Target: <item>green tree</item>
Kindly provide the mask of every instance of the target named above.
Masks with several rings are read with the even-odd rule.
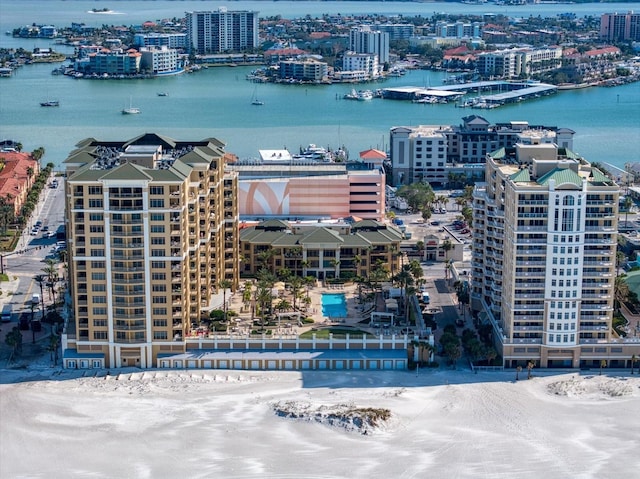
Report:
[[[223,279],[219,281],[218,286],[222,290],[223,294],[223,307],[224,315],[223,319],[227,326],[227,333],[229,329],[227,318],[227,311],[228,307],[227,306],[226,295],[227,289],[231,288],[232,284],[232,282],[228,280],[224,279]]]
[[[607,366],[607,361],[603,359],[600,361],[599,374],[600,376],[602,373],[603,368],[606,368]]]
[[[530,360],[527,364],[527,379],[531,379],[532,375],[532,370],[534,369],[535,365],[534,361]]]
[[[10,363],[15,355],[19,355],[22,350],[22,345],[23,341],[22,334],[18,326],[14,326],[6,335],[5,339],[5,343],[12,348],[12,351],[8,361]]]

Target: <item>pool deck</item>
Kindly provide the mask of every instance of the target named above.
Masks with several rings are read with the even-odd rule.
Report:
[[[306,312],[302,313],[304,317],[312,317],[315,322],[298,326],[294,320],[282,320],[281,328],[276,328],[275,334],[299,335],[310,330],[330,326],[348,326],[374,332],[372,328],[370,329],[368,323],[369,314],[373,307],[371,302],[364,304],[365,312],[358,302],[358,294],[357,285],[352,283],[339,286],[333,285],[324,285],[319,282],[308,290],[311,302]],[[322,293],[345,293],[347,316],[343,318],[330,318],[323,316],[322,311]],[[245,311],[242,301],[242,291],[230,295],[228,308],[239,313],[236,323],[234,332],[243,333],[247,332],[254,328],[251,321],[251,311]],[[281,290],[279,296],[274,303],[279,299],[285,299],[291,303],[292,301],[290,292],[286,290]],[[378,296],[378,303],[373,311],[384,311],[384,300]],[[365,318],[366,322],[360,323]]]

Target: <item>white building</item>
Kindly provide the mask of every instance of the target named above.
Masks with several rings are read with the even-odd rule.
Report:
[[[254,49],[259,46],[258,29],[258,11],[227,11],[226,7],[221,7],[216,11],[186,12],[187,37],[188,49],[198,54],[222,53],[231,51],[236,52]]]
[[[356,53],[348,50],[343,57],[343,65],[342,67],[344,71],[361,71],[365,73],[366,77],[370,80],[378,78],[381,72],[381,66],[378,61],[378,55],[371,53]]]
[[[372,53],[377,55],[379,63],[382,64],[389,62],[389,33],[376,30],[372,26],[364,25],[354,27],[350,30],[349,43],[349,50],[358,53]]]
[[[511,78],[523,75],[528,75],[540,73],[553,70],[561,66],[562,58],[562,47],[552,47],[539,49],[523,48],[508,49],[482,53],[478,57],[478,72],[485,77]]]
[[[539,367],[598,367],[603,359],[609,367],[629,367],[631,355],[640,353],[640,344],[620,338],[612,329],[615,289],[619,186],[574,152],[538,140],[533,134],[529,136],[530,144],[518,143],[512,148],[502,149],[487,156],[486,183],[476,184],[473,197],[472,307],[481,322],[492,325],[495,346],[506,367],[525,366],[531,359]]]
[[[139,49],[142,55],[141,64],[141,70],[149,71],[156,75],[176,72],[179,70],[178,55],[177,50],[166,47],[144,47]]]
[[[136,34],[134,37],[134,45],[137,47],[148,47],[155,46],[160,47],[165,46],[169,48],[179,49],[183,50],[187,48],[187,37],[186,33],[146,33],[144,34]]]

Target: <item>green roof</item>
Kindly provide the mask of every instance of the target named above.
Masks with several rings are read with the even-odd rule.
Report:
[[[538,179],[538,184],[543,185],[548,185],[549,181],[553,179],[558,186],[570,184],[579,188],[582,187],[583,179],[582,177],[572,170],[568,168],[555,168]]]
[[[148,181],[152,180],[152,176],[145,172],[143,167],[129,163],[125,163],[125,164],[103,172],[101,179],[106,180],[133,180]]]
[[[511,175],[510,178],[514,183],[523,182],[530,182],[531,180],[530,172],[529,172],[528,168],[522,168],[517,172]]]

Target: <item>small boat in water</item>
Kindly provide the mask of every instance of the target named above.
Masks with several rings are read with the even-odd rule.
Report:
[[[168,92],[159,92],[158,91],[157,96],[164,97],[169,96]]]
[[[58,107],[59,105],[59,101],[57,100],[47,100],[49,101],[40,102],[40,106],[45,107]]]
[[[126,107],[120,112],[125,115],[130,115],[137,114],[141,113],[140,109],[132,106],[132,102],[130,98],[130,103],[128,108]]]

